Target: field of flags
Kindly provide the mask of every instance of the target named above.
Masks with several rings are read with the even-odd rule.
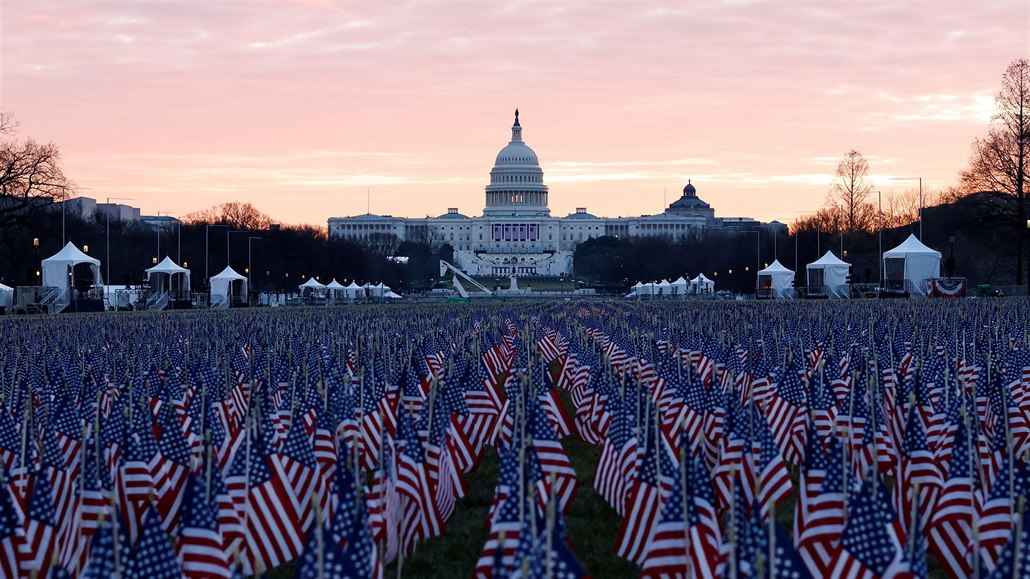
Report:
[[[477,577],[580,577],[605,574],[577,556],[565,517],[585,484],[566,453],[571,443],[594,446],[599,457],[586,482],[620,518],[611,549],[644,577],[1030,577],[1030,522],[1023,519],[1030,487],[1030,300],[1006,299],[829,303],[691,303],[542,302],[90,315],[0,319],[0,577],[238,577],[256,575],[341,578],[404,576],[404,562],[433,541],[442,541],[469,490],[467,481],[487,458],[499,465],[477,560],[465,562]]]

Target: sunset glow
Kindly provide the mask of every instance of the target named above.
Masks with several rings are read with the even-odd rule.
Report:
[[[325,225],[326,218],[367,212],[409,216],[439,215],[451,207],[478,216],[495,154],[508,142],[513,109],[520,108],[525,141],[539,154],[553,215],[562,216],[581,206],[603,216],[654,214],[678,196],[689,177],[719,216],[744,216],[788,222],[821,206],[842,153],[856,148],[868,159],[874,180],[885,192],[911,190],[913,183],[890,178],[920,176],[928,189],[950,186],[966,163],[972,140],[986,132],[1002,74],[1010,60],[1028,57],[1028,6],[1027,2],[679,3],[201,2],[161,3],[5,1],[0,5],[0,104],[20,122],[19,136],[60,144],[66,173],[89,198],[128,197],[145,212],[181,215],[227,201],[248,201],[282,222]]]

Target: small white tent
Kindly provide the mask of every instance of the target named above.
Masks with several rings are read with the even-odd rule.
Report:
[[[100,271],[100,261],[85,254],[69,241],[58,253],[42,261],[42,286],[54,287],[66,290],[71,287],[72,273],[75,266],[87,263],[92,274],[92,286],[103,287],[103,282]]]
[[[346,296],[350,299],[354,299],[361,298],[365,297],[365,288],[356,284],[353,280],[345,289],[346,291]]]
[[[381,282],[378,285],[367,283],[362,287],[366,290],[368,296],[374,298],[382,298],[386,297],[386,294],[392,289]]]
[[[940,276],[941,253],[930,248],[920,242],[914,235],[910,234],[906,240],[896,247],[883,253],[882,268],[884,287],[891,290],[906,291],[913,295],[927,295],[929,280]]]
[[[766,297],[776,299],[789,299],[793,297],[793,291],[792,284],[794,277],[794,272],[788,269],[778,262],[778,260],[774,260],[772,264],[758,272],[758,297]]]
[[[0,283],[0,308],[10,309],[13,306],[14,292],[13,288]]]
[[[667,280],[663,280],[656,284],[657,294],[666,295],[671,295],[671,283]]]
[[[844,298],[850,296],[850,290],[846,280],[851,266],[834,255],[832,251],[827,251],[822,257],[806,266],[806,285],[810,294],[825,295],[831,298]]]
[[[341,299],[346,299],[346,287],[341,284],[334,278],[333,278],[330,283],[325,286],[329,296],[332,300]]]
[[[301,297],[308,297],[321,298],[325,296],[326,286],[322,284],[313,278],[309,278],[305,283],[298,286],[300,291]]]
[[[690,282],[694,287],[694,293],[710,293],[714,292],[715,282],[707,277],[703,274],[699,274]]]
[[[153,293],[159,293],[169,292],[171,299],[185,299],[189,296],[190,288],[190,271],[174,263],[167,255],[160,263],[146,270],[147,280]]]
[[[681,276],[675,281],[670,283],[671,294],[681,296],[687,293],[687,288],[690,283]]]
[[[210,286],[211,306],[221,308],[228,307],[232,297],[239,296],[246,296],[248,290],[246,277],[238,273],[228,266],[221,272],[210,279]],[[238,292],[233,292],[235,286],[240,288]]]

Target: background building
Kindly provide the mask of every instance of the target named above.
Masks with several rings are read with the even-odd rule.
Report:
[[[452,207],[438,217],[410,218],[371,214],[328,218],[329,235],[369,244],[379,244],[388,236],[399,241],[424,241],[432,244],[447,243],[453,247],[455,264],[471,275],[558,276],[572,274],[573,254],[577,245],[589,239],[604,236],[667,236],[674,239],[697,237],[708,229],[734,231],[787,228],[778,222],[766,224],[750,218],[716,218],[712,207],[697,196],[697,188],[688,181],[680,197],[671,203],[662,214],[634,217],[598,217],[581,208],[564,217],[552,217],[548,204],[549,193],[537,155],[522,139],[522,130],[516,110],[509,143],[498,153],[485,190],[485,205],[482,216],[468,217]]]

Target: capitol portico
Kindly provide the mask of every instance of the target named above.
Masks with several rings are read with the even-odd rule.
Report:
[[[548,205],[549,192],[537,155],[523,140],[519,114],[516,109],[510,141],[497,155],[485,193],[486,201],[482,216],[469,217],[452,208],[439,217],[409,218],[368,214],[349,217],[333,217],[328,220],[329,235],[367,243],[379,242],[386,236],[394,236],[398,240],[423,240],[432,243],[448,243],[453,247],[455,264],[470,275],[495,276],[558,276],[572,273],[573,255],[577,245],[589,239],[604,236],[647,236],[662,235],[677,239],[693,237],[708,229],[729,229],[783,227],[776,222],[766,224],[747,218],[716,218],[712,206],[697,197],[696,187],[688,182],[681,197],[676,200],[661,214],[636,217],[605,218],[592,215],[584,207],[565,217],[552,217]]]

